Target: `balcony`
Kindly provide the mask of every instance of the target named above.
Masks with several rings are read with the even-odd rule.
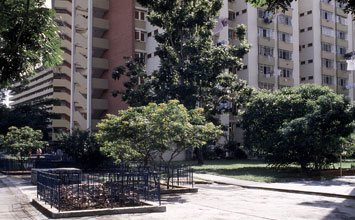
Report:
[[[259,73],[258,76],[258,81],[263,83],[267,83],[274,84],[275,82],[275,76],[266,74]]]

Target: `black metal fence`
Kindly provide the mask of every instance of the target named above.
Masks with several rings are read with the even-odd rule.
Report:
[[[10,172],[11,171],[23,171],[30,170],[33,168],[52,168],[67,167],[71,167],[75,166],[75,162],[73,161],[60,159],[55,155],[51,155],[47,154],[49,155],[42,155],[34,156],[27,158],[26,158],[22,161],[15,156],[11,155],[4,155],[0,156],[0,171]]]
[[[164,164],[151,164],[147,166],[144,166],[138,163],[123,163],[119,164],[112,164],[108,170],[112,171],[121,172],[141,172],[145,171],[154,172],[159,172],[162,183],[167,184],[172,188],[179,186],[189,186],[193,187],[194,182],[193,177],[194,170],[190,166],[184,165],[172,165],[168,166]],[[169,185],[168,183],[169,180]]]
[[[132,206],[137,206],[142,205],[142,201],[157,201],[161,202],[160,193],[160,177],[158,173],[145,171],[143,172],[115,172],[93,173],[80,174],[76,173],[55,174],[44,172],[38,172],[37,179],[37,197],[59,210],[74,210],[100,208],[108,208]]]

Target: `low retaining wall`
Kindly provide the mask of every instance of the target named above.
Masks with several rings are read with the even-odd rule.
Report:
[[[158,206],[148,202],[144,202],[144,206],[130,207],[117,208],[107,209],[98,209],[86,210],[68,211],[58,212],[58,210],[54,208],[51,208],[50,205],[46,204],[43,202],[36,199],[33,199],[31,204],[44,214],[50,218],[54,219],[65,218],[81,217],[90,216],[103,215],[126,214],[145,213],[162,212],[166,212],[166,206]]]

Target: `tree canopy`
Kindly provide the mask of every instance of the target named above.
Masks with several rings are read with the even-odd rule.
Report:
[[[245,82],[238,79],[236,74],[225,70],[232,69],[238,69],[242,67],[242,58],[248,53],[250,46],[245,39],[246,29],[242,24],[235,30],[236,36],[235,40],[239,42],[238,46],[220,43],[213,41],[213,31],[217,17],[222,6],[222,0],[188,0],[184,1],[178,0],[169,0],[165,1],[155,0],[137,0],[143,7],[147,7],[150,13],[147,17],[150,23],[156,27],[161,28],[163,32],[153,35],[158,44],[156,53],[160,59],[159,67],[148,76],[143,62],[138,59],[128,60],[125,66],[116,67],[112,75],[114,79],[120,79],[122,75],[127,75],[129,79],[125,84],[126,89],[122,91],[113,91],[114,95],[122,94],[122,98],[131,106],[142,106],[152,102],[159,103],[174,99],[178,100],[188,109],[203,107],[206,115],[215,115],[221,112],[220,105],[228,102],[241,104],[252,91]]]
[[[57,115],[50,112],[51,106],[57,102],[54,100],[42,100],[40,101],[32,102],[19,105],[12,107],[14,108],[9,108],[6,106],[0,104],[0,134],[6,134],[9,127],[14,126],[19,127],[23,127],[28,126],[36,130],[41,130],[44,136],[44,140],[50,140],[49,133],[49,129],[48,129],[52,119],[54,119]]]
[[[337,95],[330,88],[307,84],[303,85],[299,88],[285,88],[272,93],[264,91],[255,96],[247,107],[243,115],[242,126],[245,130],[244,137],[245,147],[257,155],[264,157],[268,163],[277,166],[283,166],[295,163],[300,165],[303,169],[310,167],[317,169],[323,168],[338,160],[339,155],[345,151],[346,141],[345,141],[354,130],[354,125],[355,109],[348,99],[342,95]]]
[[[38,130],[34,130],[27,126],[19,128],[13,126],[8,129],[8,133],[4,136],[0,135],[0,139],[1,147],[6,150],[6,152],[10,154],[17,155],[23,161],[26,156],[30,153],[39,148],[44,147],[47,142],[42,140],[43,136],[42,131]]]
[[[54,11],[45,7],[44,0],[0,0],[0,19],[1,23],[0,30],[0,87],[8,86],[16,82],[25,80],[30,76],[35,74],[35,69],[42,65],[49,67],[59,64],[62,60],[60,47],[61,43],[60,39],[57,33],[58,30],[53,19]]]
[[[296,1],[298,0],[245,0],[248,2],[256,6],[260,7],[265,6],[271,11],[273,11],[279,9],[287,10],[287,8],[291,6],[291,3]],[[346,5],[345,10],[348,13],[354,14],[355,12],[355,1],[351,0],[337,0],[337,1]],[[336,0],[330,0],[334,2]]]
[[[212,123],[207,123],[203,113],[203,109],[199,108],[192,110],[188,110],[176,100],[171,100],[167,103],[158,104],[152,103],[146,106],[131,108],[127,110],[119,110],[118,116],[112,115],[107,115],[107,119],[103,119],[98,125],[99,130],[97,134],[97,138],[103,146],[101,150],[118,161],[138,161],[147,165],[149,161],[157,157],[169,164],[180,153],[190,147],[200,147],[206,144],[207,141],[215,139],[222,131]],[[169,150],[171,153],[166,162],[162,155]]]

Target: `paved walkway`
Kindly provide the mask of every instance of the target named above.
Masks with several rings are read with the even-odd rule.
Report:
[[[355,176],[344,177],[331,180],[317,181],[301,181],[285,183],[262,183],[242,180],[226,177],[208,174],[202,174],[196,173],[194,177],[204,180],[218,183],[234,185],[239,186],[246,188],[250,188],[270,190],[298,193],[315,194],[326,196],[338,197],[345,198],[355,199]]]
[[[19,189],[19,185],[15,184],[11,181],[4,175],[0,174],[0,220],[27,220],[32,219],[36,220],[47,219],[47,218],[34,208],[30,203],[30,201],[27,195],[23,193],[23,191]]]

